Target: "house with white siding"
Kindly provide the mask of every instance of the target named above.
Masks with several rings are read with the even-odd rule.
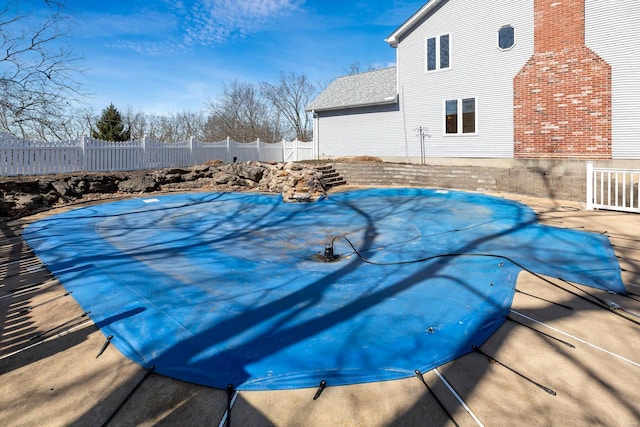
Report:
[[[307,108],[314,116],[314,141],[319,158],[377,156],[389,161],[418,162],[426,157],[430,162],[449,163],[512,164],[519,161],[595,160],[611,164],[637,163],[640,154],[640,0],[430,0],[385,40],[397,53],[396,67],[341,77],[328,86]]]

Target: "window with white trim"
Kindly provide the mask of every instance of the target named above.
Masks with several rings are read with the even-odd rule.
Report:
[[[501,50],[508,50],[512,48],[515,44],[515,30],[513,26],[509,25],[506,25],[501,27],[498,31],[497,37],[498,41],[498,48]]]
[[[450,67],[450,34],[446,34],[436,37],[428,38],[426,41],[426,71],[433,71],[441,69],[446,69]]]
[[[476,133],[477,129],[477,98],[462,98],[460,99],[451,99],[445,101],[445,122],[444,124],[445,134],[449,135],[472,134]]]

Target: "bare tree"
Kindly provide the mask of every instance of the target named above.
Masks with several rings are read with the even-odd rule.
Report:
[[[239,142],[250,142],[259,139],[266,141],[274,141],[282,138],[277,116],[269,107],[253,84],[239,82],[235,80],[228,84],[224,84],[222,96],[218,99],[208,101],[207,105],[211,115],[208,122],[208,134],[218,139],[229,137]]]
[[[171,113],[162,115],[154,114],[146,114],[140,111],[135,111],[130,106],[123,112],[123,120],[130,130],[132,139],[138,140],[146,137],[153,140],[169,143],[186,141],[193,137],[197,140],[202,141],[209,141],[206,137],[207,117],[204,111],[184,111],[177,113]]]
[[[84,136],[89,135],[97,122],[99,118],[99,114],[91,107],[81,106],[69,110],[68,116],[70,117],[65,126],[63,132],[66,135],[64,139],[73,140],[77,140]],[[45,137],[39,136],[41,138]]]
[[[348,69],[344,70],[346,71],[346,75],[351,75],[358,74],[366,72],[378,70],[382,68],[384,68],[384,66],[379,64],[370,64],[364,69],[361,65],[359,61],[354,61],[349,65]]]
[[[132,140],[139,140],[147,135],[148,119],[148,114],[146,114],[141,111],[135,111],[131,106],[127,106],[122,114],[124,122],[130,130]]]
[[[359,61],[355,61],[350,64],[348,69],[347,71],[347,75],[351,75],[358,74],[363,72]]]
[[[31,2],[13,1],[5,4],[0,11],[0,130],[26,137],[34,137],[63,139],[69,136],[68,130],[74,120],[69,107],[81,97],[79,84],[73,79],[73,75],[79,72],[79,58],[75,57],[61,43],[66,33],[64,9],[62,3],[54,0],[42,0],[46,6],[47,16],[44,21],[34,26],[24,9]]]
[[[304,74],[298,75],[292,72],[287,74],[281,72],[278,84],[274,84],[266,82],[261,82],[261,90],[263,95],[273,106],[286,123],[291,137],[295,137],[300,140],[309,141],[312,137],[312,120],[309,114],[305,110],[316,90],[314,85],[310,83]]]
[[[192,137],[197,140],[201,141],[205,140],[205,128],[207,120],[205,113],[201,111],[196,112],[188,111],[183,111],[172,115],[171,114],[173,120],[177,123],[177,133],[176,131],[177,140],[182,141],[187,140]]]

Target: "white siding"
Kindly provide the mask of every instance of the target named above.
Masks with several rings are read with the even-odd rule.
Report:
[[[612,159],[640,159],[640,0],[586,0],[585,5],[586,22],[585,27],[585,40],[587,45],[612,66]]]
[[[533,0],[496,0],[489,2],[448,0],[403,39],[398,46],[398,65],[401,114],[407,146],[413,147],[412,156],[420,156],[418,137],[414,130],[420,126],[427,126],[430,136],[427,140],[427,157],[448,157],[513,158],[513,79],[533,53]],[[444,101],[448,99],[470,98],[476,96],[478,114],[477,133],[471,136],[445,135],[444,126]],[[451,65],[449,69],[426,73],[425,66],[426,38],[442,35],[446,33],[451,33],[450,57]],[[497,48],[497,32],[503,25],[512,25],[516,32],[516,44],[511,50],[502,51]]]
[[[314,137],[318,142],[318,153],[320,157],[347,157],[371,155],[382,157],[406,157],[405,150],[401,147],[402,139],[398,137],[402,132],[398,111],[389,111],[392,107],[372,107],[367,108],[343,110],[338,113],[320,113],[320,119],[315,119]]]

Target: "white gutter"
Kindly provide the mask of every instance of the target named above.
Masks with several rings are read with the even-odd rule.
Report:
[[[393,47],[397,47],[401,37],[405,34],[411,29],[435,7],[443,1],[441,0],[430,0],[424,5],[399,27],[388,37],[384,40]]]

